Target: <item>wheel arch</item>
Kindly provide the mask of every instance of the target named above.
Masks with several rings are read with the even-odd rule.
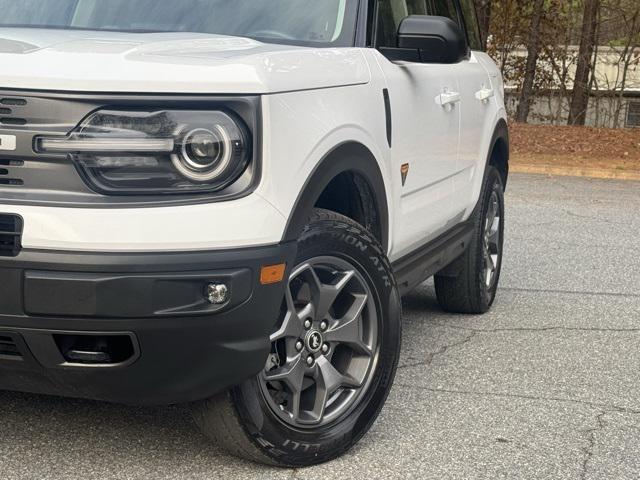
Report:
[[[506,188],[509,172],[510,143],[507,122],[502,117],[498,122],[494,130],[493,136],[491,142],[487,164],[493,166],[500,172],[504,186]]]
[[[383,177],[374,154],[364,145],[358,142],[350,141],[337,146],[322,158],[306,181],[297,198],[286,225],[283,241],[292,241],[297,239],[310,219],[314,208],[322,208],[340,213],[362,224],[379,240],[386,252],[389,242],[389,219],[387,193]],[[343,188],[347,186],[355,186],[355,188]]]

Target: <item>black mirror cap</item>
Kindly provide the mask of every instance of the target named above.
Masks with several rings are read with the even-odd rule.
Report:
[[[446,17],[419,15],[412,15],[407,17],[401,22],[398,32],[398,49],[417,50],[419,61],[423,63],[455,64],[469,57],[469,50],[464,33],[454,21]]]

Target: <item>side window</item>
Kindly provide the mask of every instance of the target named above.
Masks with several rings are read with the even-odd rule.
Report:
[[[439,16],[446,17],[451,19],[455,22],[462,27],[462,26],[454,0],[431,0],[430,14],[435,16]]]
[[[464,22],[466,27],[469,45],[472,50],[484,50],[482,43],[477,14],[473,0],[460,0]]]
[[[428,14],[427,3],[431,0],[378,0],[378,14],[376,40],[376,47],[397,47],[397,34],[399,26],[403,19],[410,15],[423,15]]]

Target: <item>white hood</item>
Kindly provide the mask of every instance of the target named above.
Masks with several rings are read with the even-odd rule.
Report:
[[[332,87],[366,83],[370,81],[370,73],[362,53],[356,49],[319,49],[268,44],[245,38],[189,33],[154,33],[140,34],[39,29],[0,28],[0,89],[28,89],[85,92],[222,94],[259,94]]]

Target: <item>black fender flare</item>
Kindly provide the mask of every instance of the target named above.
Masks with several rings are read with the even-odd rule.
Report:
[[[347,142],[339,145],[323,157],[307,180],[295,203],[286,225],[283,241],[293,241],[297,239],[309,221],[313,209],[324,190],[335,177],[344,172],[352,172],[357,174],[365,180],[373,193],[375,206],[380,226],[381,242],[386,253],[388,247],[389,219],[386,190],[382,174],[375,156],[366,146],[357,142]]]
[[[487,167],[496,161],[503,163],[500,166],[504,169],[503,176],[503,183],[505,188],[506,188],[509,171],[510,143],[508,126],[506,121],[502,118],[500,118],[494,129],[486,162]],[[500,147],[500,151],[495,150]],[[500,157],[495,157],[497,153]]]

